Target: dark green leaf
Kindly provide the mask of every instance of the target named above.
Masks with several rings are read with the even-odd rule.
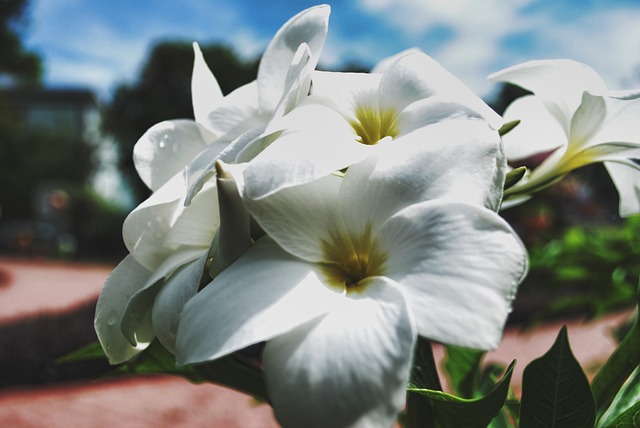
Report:
[[[567,330],[564,326],[560,331],[555,342],[547,353],[530,363],[524,370],[522,396],[520,415],[520,428],[540,427],[545,428],[556,428],[565,427],[570,428],[593,427],[595,422],[595,402],[587,378],[578,362],[572,354],[567,336]]]
[[[419,389],[442,390],[441,384],[439,379],[431,344],[428,340],[419,336],[416,346],[413,365],[410,380],[409,388]]]
[[[475,390],[475,383],[478,376],[479,367],[485,353],[482,351],[459,347],[450,345],[445,347],[445,354],[444,367],[447,373],[450,383],[451,388],[462,397],[467,398],[473,398]]]
[[[175,357],[158,342],[154,341],[149,347],[135,358],[120,368],[121,372],[144,374],[151,374],[156,373],[177,375],[185,378],[195,383],[210,382],[224,385],[266,401],[267,397],[266,385],[261,371],[238,354],[233,354],[208,363],[190,366],[178,367],[175,363]]]
[[[502,127],[498,130],[500,136],[504,136],[505,135],[517,126],[522,121],[518,120],[513,120],[515,121],[508,122],[502,125]]]
[[[513,169],[506,174],[504,186],[503,187],[505,191],[514,185],[522,179],[527,171],[527,167],[521,166]]]
[[[412,393],[419,394],[429,399],[433,408],[439,423],[441,426],[455,428],[459,427],[472,428],[485,428],[491,421],[494,417],[498,415],[505,402],[509,392],[509,385],[515,363],[515,360],[508,368],[501,381],[496,384],[485,396],[477,399],[468,399],[460,398],[444,392],[425,389],[408,389]]]

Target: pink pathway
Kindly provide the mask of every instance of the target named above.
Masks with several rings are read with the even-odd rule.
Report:
[[[277,426],[268,406],[257,404],[251,397],[214,385],[194,385],[182,379],[163,376],[149,376],[122,379],[22,388],[0,389],[0,427],[24,428],[29,427],[65,428],[82,427],[156,428],[173,427],[268,428]],[[95,300],[112,266],[94,265],[0,258],[0,324],[18,322],[22,318],[45,312],[66,311],[86,302]],[[628,316],[628,311],[607,316],[596,323],[568,322],[569,338],[575,355],[586,369],[596,367],[606,359],[615,345],[609,332]],[[523,368],[528,362],[544,353],[555,340],[560,324],[538,327],[535,332],[523,333],[516,330],[508,330],[500,347],[487,355],[486,360],[507,364],[514,358],[518,360],[513,379],[514,390],[519,391]],[[436,346],[435,353],[438,360],[442,359],[442,349]]]

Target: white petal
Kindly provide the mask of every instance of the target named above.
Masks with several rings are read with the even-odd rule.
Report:
[[[383,73],[387,68],[401,57],[410,53],[423,52],[418,48],[410,48],[389,57],[385,58],[377,63],[371,70],[371,73]]]
[[[167,255],[168,249],[163,246],[164,241],[173,223],[175,212],[179,209],[185,190],[185,184],[183,176],[179,172],[128,215],[123,224],[123,236],[125,245],[131,254],[140,263],[151,271],[155,270]]]
[[[527,266],[527,256],[524,246],[508,224],[494,212],[481,207],[464,204],[431,201],[413,205],[398,213],[387,222],[376,239],[388,256],[384,275],[400,283],[414,315],[419,335],[448,344],[478,349],[492,349],[498,346],[517,286],[525,274]]]
[[[525,159],[534,155],[551,151],[567,144],[568,134],[566,134],[561,125],[547,109],[540,98],[533,96],[525,96],[516,100],[507,107],[504,114],[505,121],[521,120],[519,124],[503,137],[506,156],[510,160],[516,160]]]
[[[187,168],[186,172],[188,189],[185,201],[185,205],[189,205],[194,197],[203,187],[207,181],[213,179],[215,172],[215,165],[218,160],[229,162],[241,162],[241,155],[246,148],[261,138],[264,128],[260,127],[255,127],[247,130],[241,134],[233,141],[221,149],[219,143],[213,144],[196,156]],[[268,139],[268,136],[263,137]]]
[[[305,324],[292,331],[267,342],[263,358],[265,375],[275,414],[280,423],[286,427],[391,427],[403,406],[416,337],[415,328],[404,298],[392,282],[381,278],[376,278],[368,285],[365,295],[353,299],[345,298],[343,303],[324,317]]]
[[[377,95],[377,91],[380,83],[381,74],[314,71],[312,75],[312,82],[311,95],[308,101],[324,104],[334,109],[348,120],[356,119],[354,111],[361,99],[366,96]],[[377,101],[372,107],[378,109]]]
[[[144,266],[153,271],[174,251],[181,245],[200,247],[208,247],[219,224],[217,197],[217,190],[213,181],[202,193],[191,206],[184,206],[182,202],[184,197],[185,187],[184,179],[181,174],[176,174],[173,178],[127,216],[123,225],[123,235],[126,246],[132,255]]]
[[[407,106],[399,115],[396,121],[401,136],[430,125],[446,120],[464,118],[483,118],[480,114],[466,105],[461,104],[441,96],[436,95],[419,100]]]
[[[185,305],[179,325],[176,347],[177,361],[179,365],[209,361],[285,333],[304,323],[328,312],[342,296],[323,285],[312,265],[295,258],[282,250],[267,237],[263,237],[245,255],[223,272]]]
[[[260,110],[258,106],[258,87],[255,81],[237,88],[229,94],[212,110],[208,114],[206,120],[206,126],[226,141],[231,141],[244,132],[252,128],[263,126],[270,117],[270,113]]]
[[[151,320],[152,309],[157,292],[162,287],[164,278],[170,275],[177,269],[202,256],[203,252],[206,254],[207,248],[186,248],[171,253],[163,262],[130,297],[124,309],[122,316],[122,320],[120,324],[122,332],[129,342],[134,346],[139,343],[144,343],[146,335],[145,333],[148,324]]]
[[[196,295],[204,269],[207,256],[206,251],[200,258],[182,266],[166,280],[164,284],[158,291],[155,297],[152,309],[152,320],[153,328],[161,344],[170,352],[175,353],[175,345],[176,337],[180,315],[184,306],[189,299]]]
[[[338,211],[338,189],[342,180],[335,176],[331,175],[310,183],[285,189],[259,200],[246,199],[247,208],[261,227],[282,247],[290,253],[309,261],[325,261],[322,241],[330,240],[329,232],[343,230]],[[246,182],[247,188],[250,183]]]
[[[305,105],[294,110],[283,119],[282,126],[291,125],[286,131],[252,161],[245,172],[246,191],[248,196],[255,199],[262,198],[286,188],[312,181],[348,166],[361,160],[376,147],[357,143],[354,131],[345,119],[333,110],[322,105]]]
[[[584,91],[582,101],[572,118],[570,132],[571,139],[570,140],[568,151],[572,152],[588,145],[589,140],[597,133],[603,124],[607,115],[606,104],[603,98],[599,96],[594,96]]]
[[[606,162],[604,163],[617,189],[620,196],[619,211],[621,216],[624,217],[640,213],[640,166],[632,160],[624,162]]]
[[[433,199],[443,199],[478,204],[497,210],[500,202],[506,166],[498,135],[484,121],[459,119],[441,122],[394,141],[382,148],[377,155],[350,167],[346,173],[340,191],[340,201],[341,213],[348,230],[363,230],[370,226],[374,232],[393,214],[410,205]]]
[[[220,223],[219,214],[219,207],[215,182],[211,182],[193,198],[189,206],[180,205],[174,215],[174,220],[163,242],[164,246],[170,248],[176,248],[182,245],[196,247],[208,247]]]
[[[559,122],[567,134],[572,116],[580,104],[583,92],[588,90],[601,91],[605,90],[606,86],[600,76],[591,68],[583,64],[570,60],[535,60],[513,66],[490,75],[489,79],[495,82],[508,82],[519,86],[532,92],[537,96],[541,98],[544,104],[550,112]]]
[[[111,364],[118,364],[128,360],[144,349],[144,346],[136,347],[132,346],[122,333],[120,325],[124,311],[132,295],[145,284],[151,273],[136,261],[133,257],[127,256],[114,270],[107,279],[97,302],[95,320],[95,327],[98,338]],[[143,338],[149,342],[154,336]]]
[[[152,191],[156,191],[177,173],[183,170],[199,152],[212,143],[215,138],[211,133],[209,140],[203,140],[200,125],[193,121],[187,120],[174,120],[161,122],[151,127],[138,141],[134,147],[133,158],[136,169],[141,179]]]
[[[283,93],[288,69],[299,46],[303,43],[307,44],[312,54],[312,69],[315,67],[323,47],[327,32],[330,9],[329,5],[320,5],[304,10],[293,17],[280,28],[268,46],[260,62],[257,79],[259,96],[260,108],[264,111],[272,112],[275,108]]]
[[[203,55],[198,44],[194,41],[193,45],[194,53],[194,63],[192,75],[191,86],[192,101],[195,120],[200,123],[206,123],[207,115],[221,102],[223,95],[218,83],[216,79],[204,60]]]
[[[595,142],[611,142],[615,141],[640,143],[640,122],[637,117],[640,117],[640,93],[636,91],[620,94],[613,91],[609,91],[602,96],[606,106],[606,116],[601,127],[598,131],[591,139]],[[585,94],[585,98],[591,98],[592,94]]]
[[[429,56],[421,52],[414,52],[402,56],[385,70],[380,85],[380,108],[389,107],[401,110],[410,104],[420,99],[436,95],[467,106],[471,109],[477,111],[494,129],[498,129],[503,123],[502,118],[496,113],[463,83]]]

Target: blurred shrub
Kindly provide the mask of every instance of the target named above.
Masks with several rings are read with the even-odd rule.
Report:
[[[553,239],[544,244],[530,247],[530,273],[521,286],[510,321],[530,324],[545,320],[570,316],[579,316],[596,317],[614,310],[633,306],[640,273],[640,215],[628,219],[620,225],[582,226],[569,227],[559,238]]]

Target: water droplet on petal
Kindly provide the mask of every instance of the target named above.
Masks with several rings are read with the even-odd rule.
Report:
[[[107,323],[110,327],[111,326],[115,325],[117,318],[117,314],[115,310],[111,310],[108,314],[107,317]]]

